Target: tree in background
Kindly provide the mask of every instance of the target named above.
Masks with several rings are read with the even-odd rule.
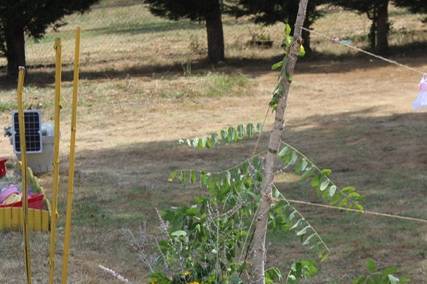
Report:
[[[337,0],[335,4],[339,5],[345,8],[355,10],[361,13],[366,13],[368,17],[372,22],[369,35],[369,39],[370,47],[374,50],[379,53],[383,53],[387,52],[389,46],[388,41],[388,37],[390,29],[390,25],[388,15],[388,8],[390,0]]]
[[[185,18],[195,21],[205,21],[207,30],[208,58],[213,63],[217,63],[224,60],[224,40],[222,20],[222,1],[218,0],[143,0],[144,3],[148,4],[151,12],[155,15],[174,20]]]
[[[427,1],[423,0],[394,0],[394,2],[396,6],[408,8],[411,12],[416,13],[427,13]]]
[[[331,3],[336,4],[348,9],[352,9],[357,11],[360,13],[366,13],[368,17],[372,22],[369,35],[370,47],[377,52],[382,53],[387,52],[389,46],[388,39],[390,28],[388,10],[390,2],[396,6],[408,8],[412,13],[427,13],[427,1],[423,0],[338,0]]]
[[[261,23],[267,25],[274,24],[278,22],[287,22],[293,28],[297,17],[299,2],[298,0],[267,0],[263,1],[255,0],[231,0],[230,2],[235,5],[230,5],[230,13],[238,17],[245,16],[252,16],[255,23]],[[316,10],[316,6],[326,2],[325,0],[312,0],[308,2],[307,12],[307,16],[304,23],[304,27],[309,28],[317,18],[321,16],[320,12]],[[310,40],[310,33],[304,30],[302,35],[304,42],[304,47],[308,55],[311,51]]]
[[[15,79],[17,75],[17,66],[26,66],[25,45],[25,39],[26,35],[35,38],[41,38],[49,27],[59,27],[61,24],[60,20],[66,15],[76,12],[83,12],[99,0],[23,0],[19,1],[15,0],[2,0],[0,3],[0,50],[7,59],[7,73],[8,77]]]

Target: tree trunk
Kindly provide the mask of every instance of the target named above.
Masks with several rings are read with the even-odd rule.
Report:
[[[210,62],[215,64],[219,62],[224,60],[224,40],[221,10],[220,4],[218,0],[212,0],[212,8],[206,16],[207,39],[208,45],[208,58]]]
[[[18,72],[18,66],[26,66],[25,47],[25,39],[24,30],[21,26],[8,22],[5,28],[6,46],[7,70],[7,75],[11,80],[16,80]]]
[[[379,53],[387,53],[389,45],[388,44],[389,27],[388,14],[388,10],[389,0],[385,0],[380,3],[376,4],[373,9],[371,18],[372,22],[369,36],[370,44],[370,48]]]
[[[280,144],[281,136],[284,126],[284,115],[286,110],[289,91],[291,82],[287,79],[293,75],[294,70],[297,60],[299,47],[302,41],[301,35],[307,7],[308,0],[300,0],[298,15],[295,25],[293,37],[294,41],[291,46],[288,57],[288,63],[283,65],[278,84],[278,89],[284,90],[278,104],[275,115],[275,119],[269,142],[267,154],[265,160],[264,177],[261,192],[261,200],[255,220],[255,228],[252,246],[250,252],[251,278],[250,283],[255,284],[265,284],[265,272],[266,250],[265,246],[269,211],[273,202],[272,195],[272,185],[274,177],[274,163],[276,159]]]
[[[377,19],[377,12],[375,8],[372,14],[373,14],[371,19],[372,21],[369,34],[368,36],[370,48],[373,50],[377,49],[376,48],[376,39],[377,25],[376,27],[377,22],[376,17]]]
[[[314,22],[314,18],[313,15],[315,12],[316,7],[316,3],[312,2],[309,2],[307,8],[305,21],[304,19],[304,27],[308,28],[312,28],[311,27]],[[303,30],[302,33],[303,45],[305,49],[306,53],[306,57],[311,55],[312,51],[311,44],[311,36],[309,31]],[[294,25],[297,19],[298,14],[298,10],[295,5],[291,5],[291,9],[289,12],[288,22],[291,26],[292,28],[292,32],[294,32]]]
[[[384,1],[378,5],[377,12],[377,19],[376,17],[377,23],[376,46],[375,50],[380,53],[384,53],[387,52],[389,46],[388,43],[389,26],[388,15],[388,8],[389,0]]]
[[[310,32],[309,32],[305,30],[302,33],[303,47],[304,45],[305,53],[305,57],[307,57],[311,55],[313,50],[312,51],[311,45],[311,41]],[[311,23],[303,26],[306,26],[304,27],[311,28]]]

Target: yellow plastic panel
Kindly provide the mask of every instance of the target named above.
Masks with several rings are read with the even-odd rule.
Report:
[[[50,223],[49,212],[45,210],[43,210],[42,212],[41,210],[42,216],[42,231],[49,231],[50,227]]]
[[[0,231],[22,231],[22,208],[16,208],[8,207],[6,208],[0,208]],[[33,209],[29,209],[29,229],[32,231],[45,232],[49,231],[50,227],[50,215],[49,211],[45,210]]]
[[[4,221],[5,223],[4,218],[5,220],[4,215],[4,210],[1,210],[0,208],[0,230],[3,230],[5,226]]]
[[[38,210],[30,209],[30,212],[33,212],[33,230],[36,231],[42,231],[42,215],[41,210]]]

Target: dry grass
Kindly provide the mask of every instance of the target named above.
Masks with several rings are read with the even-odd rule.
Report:
[[[98,263],[112,268],[136,283],[145,283],[146,272],[122,235],[121,228],[135,229],[145,220],[155,225],[155,207],[162,208],[189,201],[197,192],[167,183],[168,172],[175,168],[193,168],[222,169],[249,156],[255,141],[210,151],[196,152],[177,146],[175,141],[180,138],[206,134],[228,125],[263,120],[276,77],[270,66],[281,51],[279,47],[281,26],[277,25],[262,30],[276,40],[273,49],[263,50],[246,47],[252,31],[261,29],[243,20],[225,19],[227,57],[237,58],[213,70],[200,61],[206,48],[204,26],[183,21],[178,24],[152,17],[144,10],[113,7],[95,9],[89,14],[69,17],[70,24],[62,28],[59,35],[64,37],[65,54],[71,55],[72,40],[70,30],[79,23],[84,27],[82,74],[78,128],[78,148],[73,240],[71,260],[71,283],[115,283],[112,279],[97,268]],[[334,169],[337,183],[354,185],[365,195],[367,209],[426,218],[425,201],[427,150],[425,115],[412,113],[409,105],[416,94],[417,75],[365,58],[340,57],[339,62],[329,58],[303,62],[298,67],[289,104],[287,138],[323,166]],[[382,265],[396,264],[417,283],[427,283],[427,228],[423,225],[305,207],[300,208],[318,229],[333,250],[332,258],[322,265],[322,274],[312,283],[348,283],[351,276],[361,272],[366,258],[373,257]],[[23,283],[22,240],[17,233],[0,233],[0,283]],[[366,18],[347,12],[335,11],[315,24],[316,30],[351,38],[361,45],[367,30]],[[29,104],[42,106],[45,119],[52,119],[52,65],[32,66],[30,82],[26,90]],[[286,268],[289,258],[307,257],[307,253],[289,236],[271,235],[271,260]],[[70,94],[70,65],[65,67],[63,91],[62,186],[66,184]],[[34,275],[38,283],[45,283],[47,272],[47,235],[32,235]],[[425,40],[425,26],[420,25],[417,17],[392,9],[394,28],[411,30],[404,42]],[[29,59],[35,64],[51,64],[50,47],[56,34],[52,33],[40,43],[29,49]],[[0,126],[9,125],[8,111],[14,107],[14,88],[6,86],[0,92]],[[289,197],[316,200],[302,184],[288,180],[281,181],[281,188]],[[425,56],[398,57],[401,62],[426,70],[427,62]],[[341,55],[347,52],[325,42],[314,40],[313,45],[317,50]],[[13,156],[7,140],[0,137],[0,155]],[[41,180],[48,190],[51,178],[45,175]],[[392,35],[392,43],[397,42],[400,32]],[[64,195],[62,191],[60,199],[62,217]],[[59,236],[62,241],[63,227],[59,228]],[[106,42],[106,34],[114,39]],[[111,25],[105,27],[105,21],[111,21]],[[265,133],[261,143],[267,142]],[[266,123],[273,121],[270,114]],[[61,247],[57,256],[60,261]]]

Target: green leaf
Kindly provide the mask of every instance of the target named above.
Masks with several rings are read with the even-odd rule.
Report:
[[[323,192],[327,187],[328,189],[328,187],[330,183],[329,179],[325,176],[323,176],[320,180],[320,188],[319,186],[320,191],[322,191]]]
[[[309,245],[311,240],[316,237],[316,234],[314,233],[310,235],[303,241],[305,242],[301,243],[305,246]]]
[[[290,166],[295,164],[297,162],[298,158],[298,157],[297,153],[293,152],[291,152],[291,158],[289,162],[289,164]]]
[[[265,272],[266,284],[269,283],[277,283],[282,280],[283,276],[280,270],[276,267],[270,267],[272,268],[268,268]]]
[[[321,172],[321,174],[328,177],[332,174],[332,170],[330,169],[322,169]]]
[[[244,126],[241,124],[237,126],[237,132],[239,139],[242,139],[243,138],[245,134],[244,130]]]
[[[187,232],[183,230],[178,230],[173,232],[172,231],[171,236],[179,238],[180,237],[185,237],[187,236]]]
[[[318,176],[315,176],[311,181],[311,183],[310,183],[313,188],[319,188],[320,184],[320,178],[322,177]]]
[[[297,236],[302,236],[306,234],[308,229],[312,228],[310,227],[312,226],[307,226],[305,227],[296,233]]]
[[[333,172],[329,169],[320,169],[306,156],[292,146],[283,142],[278,154],[278,158],[282,162],[283,166],[280,171],[286,170],[289,166],[293,165],[293,169],[294,173],[300,176],[302,181],[308,179],[309,179],[311,186],[317,194],[319,196],[325,201],[332,205],[351,208],[363,211],[363,206],[359,203],[364,198],[358,193],[357,193],[354,187],[345,187],[340,191],[329,177]]]
[[[329,188],[328,193],[329,191],[329,195],[331,198],[335,195],[337,188],[335,185],[331,185]]]
[[[278,70],[282,68],[283,66],[283,61],[280,61],[272,65],[272,70]]]
[[[196,182],[197,178],[196,173],[195,171],[191,171],[190,181],[192,185],[193,184]]]
[[[287,23],[286,23],[284,27],[284,36],[285,38],[289,36],[290,35],[292,30],[291,26]]]
[[[290,74],[286,72],[285,75],[287,79],[290,83],[293,81],[293,76]]]
[[[299,49],[298,56],[303,57],[304,57],[306,53],[305,49],[303,45],[300,45]]]
[[[175,170],[171,172],[168,178],[168,181],[171,182],[172,182],[176,179],[177,175],[177,171]]]
[[[383,274],[387,274],[385,275],[396,273],[398,272],[396,267],[392,266],[390,267],[388,267],[383,270],[382,269]]]
[[[252,123],[248,123],[246,129],[247,127],[247,133],[249,137],[253,137],[254,133],[254,125]]]
[[[372,259],[368,259],[367,263],[367,267],[369,272],[372,273],[376,272],[377,270],[376,262]]]
[[[218,133],[214,133],[206,137],[196,137],[192,139],[180,139],[177,143],[182,144],[186,142],[188,146],[197,149],[208,149],[213,147],[220,143],[225,144],[236,143],[246,138],[252,138],[255,133],[261,133],[262,124],[258,123],[256,128],[251,122],[245,126],[241,124],[236,127],[230,127],[222,130]]]
[[[389,282],[390,280],[390,284],[396,284],[400,283],[400,279],[396,277],[393,275],[389,274],[388,277]]]
[[[284,147],[279,151],[278,156],[281,158],[285,156],[290,150],[290,148],[286,146]]]
[[[354,187],[350,186],[346,186],[348,187],[344,187],[341,191],[341,192],[346,193],[351,193],[356,191]]]
[[[299,169],[300,172],[302,173],[306,170],[308,165],[308,161],[307,160],[303,158],[301,161]]]
[[[149,275],[149,283],[151,284],[155,283],[156,284],[172,284],[172,280],[169,279],[164,273],[158,272],[154,272]]]
[[[296,223],[289,228],[289,231],[291,231],[297,228],[297,226],[298,228],[300,224],[303,223],[303,219],[299,219]]]
[[[299,260],[301,261],[294,262],[291,267],[291,271],[289,272],[288,277],[286,283],[296,283],[294,284],[299,283],[299,279],[300,280],[313,277],[317,274],[319,270],[317,267],[316,263],[312,260]]]

